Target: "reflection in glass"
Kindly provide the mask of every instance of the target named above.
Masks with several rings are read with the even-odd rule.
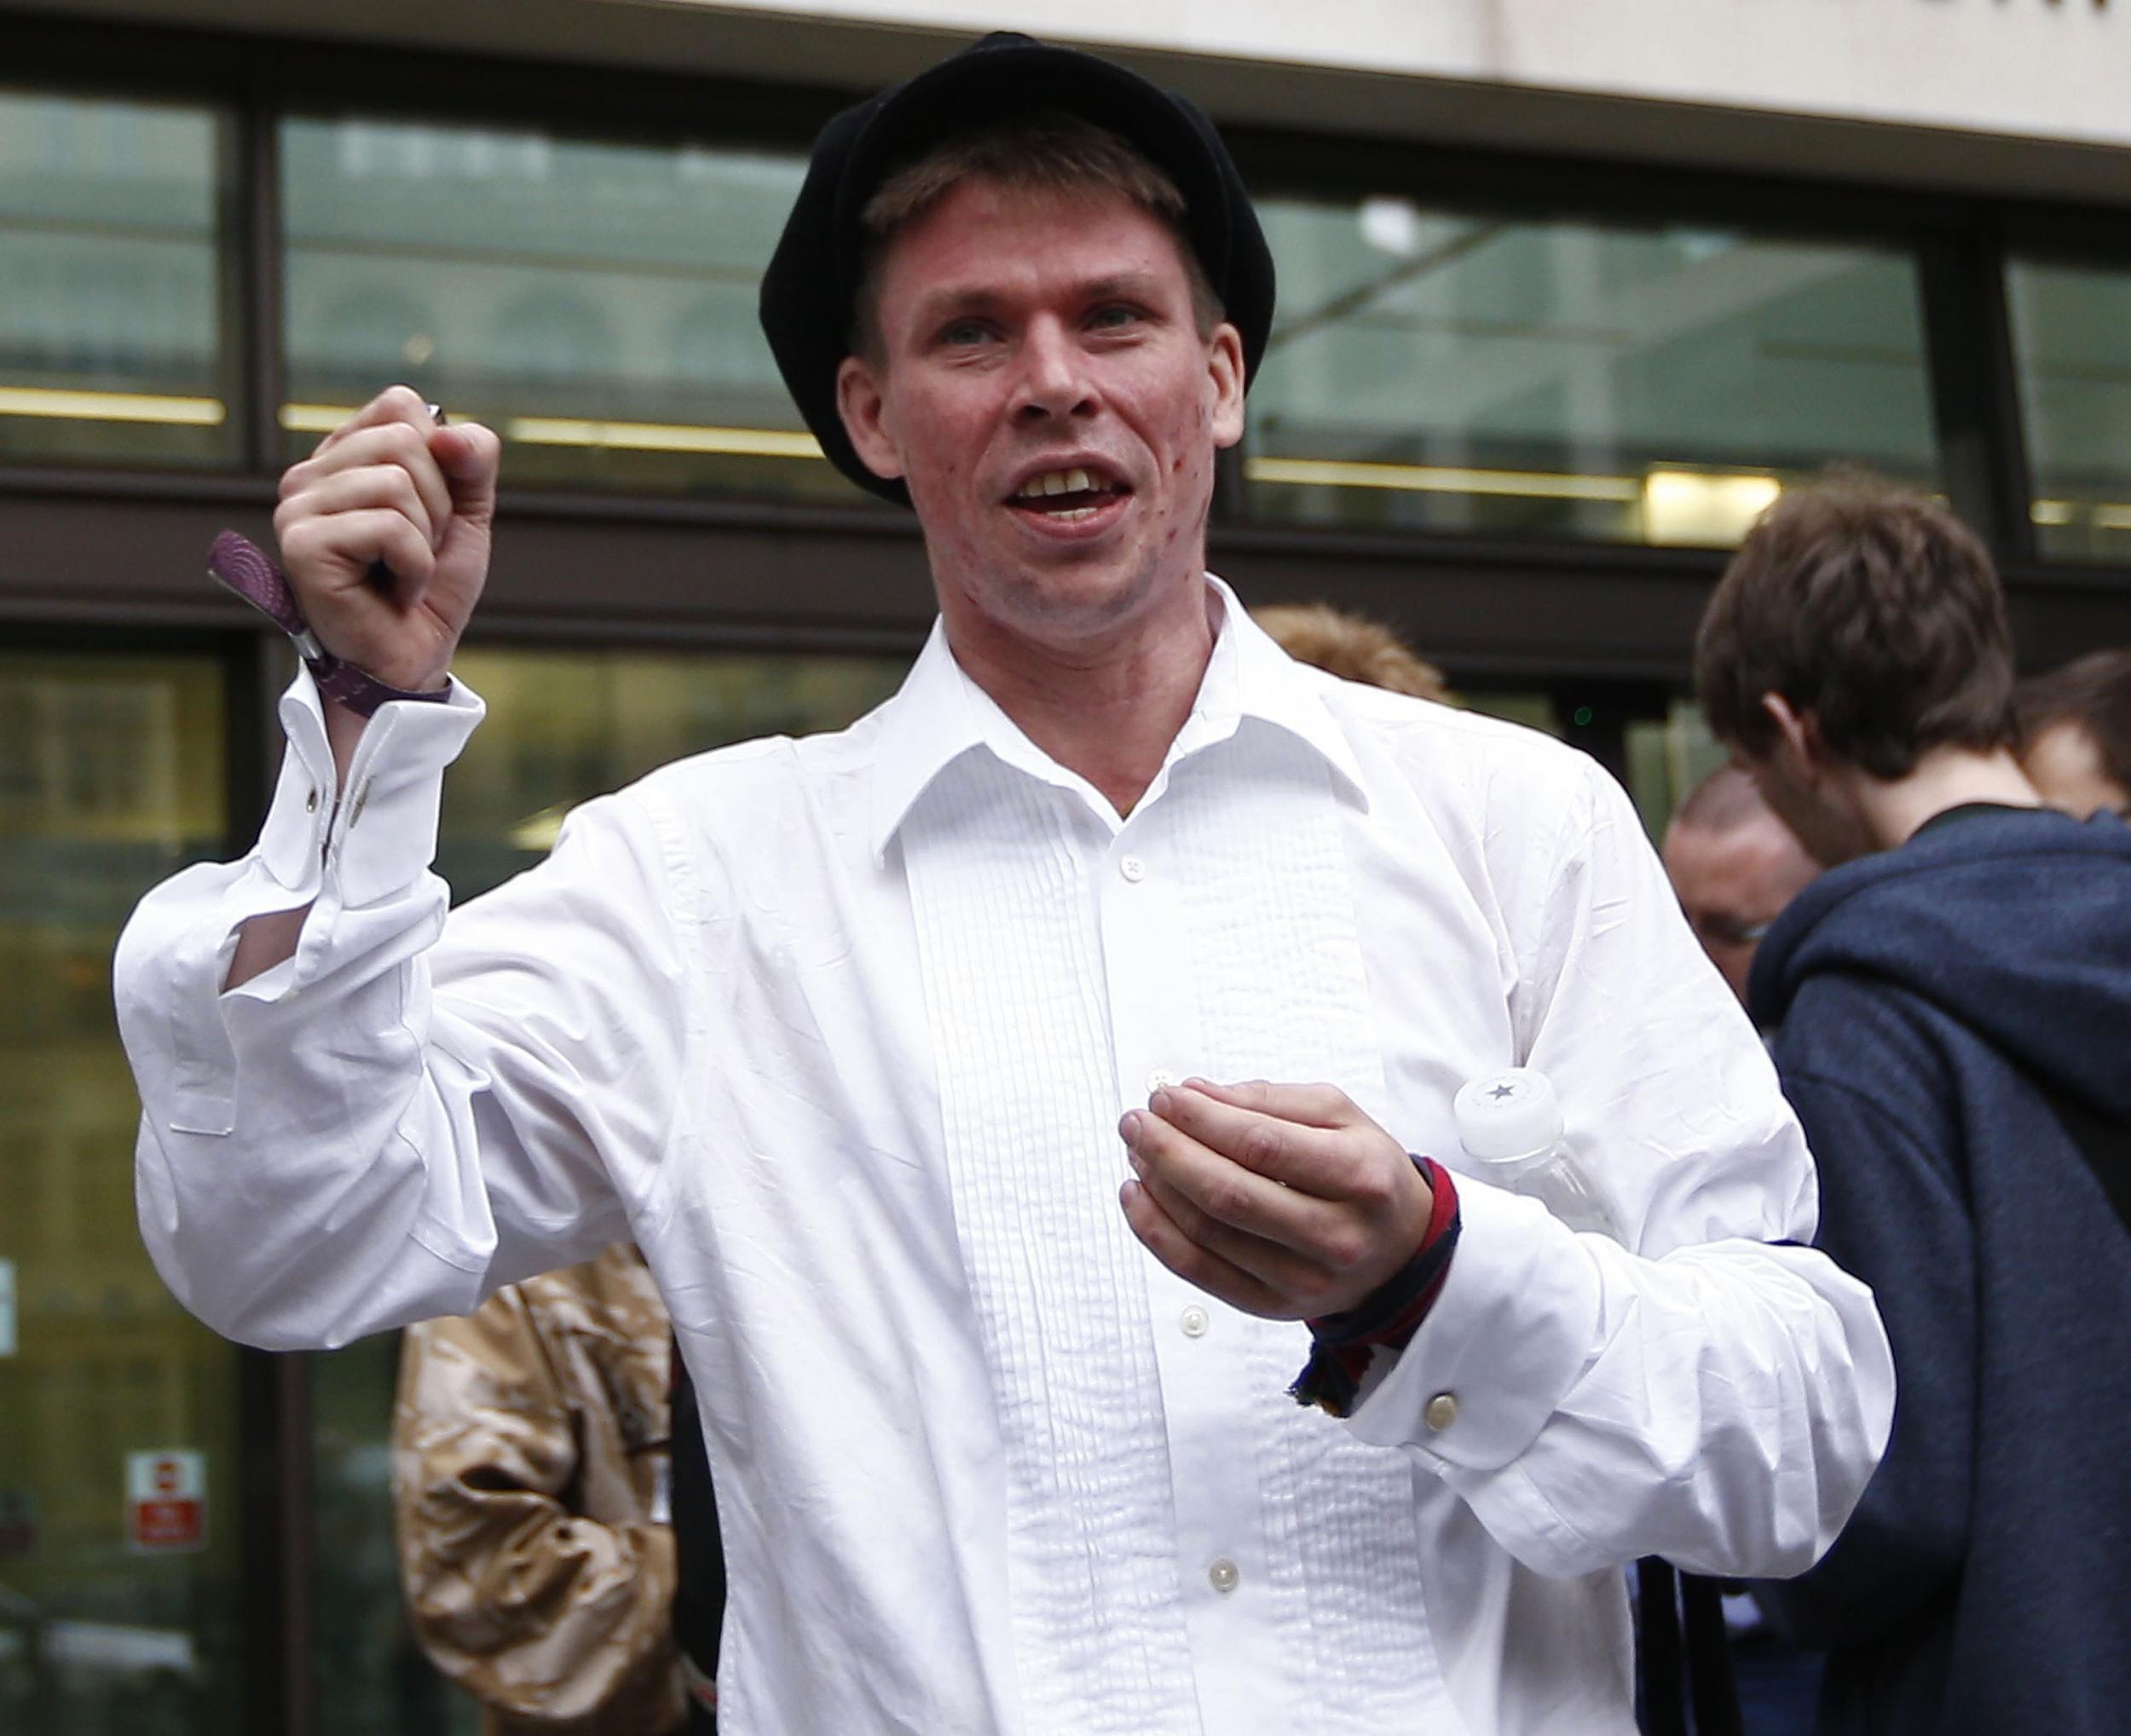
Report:
[[[447,778],[437,867],[461,900],[535,864],[552,845],[567,808],[683,755],[738,740],[840,728],[889,695],[904,672],[900,659],[790,655],[684,655],[515,651],[461,652],[453,669],[488,701],[488,715]],[[470,1702],[431,1670],[405,1627],[392,1554],[387,1442],[398,1339],[385,1334],[314,1360],[318,1531],[321,1733],[325,1736],[444,1736],[473,1730]]]
[[[1776,240],[1711,229],[1638,230],[1447,215],[1389,198],[1338,204],[1273,198],[1260,205],[1281,274],[1281,309],[1253,402],[1246,469],[1252,516],[1365,526],[1723,545],[1733,543],[1784,483],[1841,459],[1919,484],[1937,479],[1915,273],[1906,257],[1847,245]]]
[[[236,1351],[184,1314],[153,1270],[136,1227],[132,1169],[138,1103],[117,1038],[108,982],[117,929],[144,890],[187,862],[220,852],[226,831],[221,678],[211,661],[0,653],[0,1251],[15,1318],[0,1338],[0,1729],[94,1736],[222,1736],[237,1729],[240,1701]],[[129,1546],[125,1493],[130,1454],[203,1454],[207,1497],[205,1547],[144,1553]]]
[[[1690,697],[1674,697],[1665,718],[1631,720],[1626,729],[1626,787],[1653,843],[1659,843],[1678,806],[1701,781],[1730,760],[1730,751],[1711,733],[1699,704]]]
[[[2032,488],[2031,510],[2037,545],[2046,555],[2121,562],[2131,557],[2131,268],[2103,268],[2015,259],[2007,268],[2011,320]]]
[[[291,119],[281,128],[290,399],[282,416],[292,457],[385,384],[404,380],[459,416],[489,422],[508,441],[505,475],[512,482],[857,500],[861,498],[823,461],[784,389],[756,318],[757,285],[804,173],[800,156],[690,146],[620,145],[524,133],[364,120]]]
[[[220,243],[217,222],[220,152],[217,119],[205,110],[0,90],[0,462],[61,459],[101,464],[211,464],[228,460],[236,447],[218,313]]]

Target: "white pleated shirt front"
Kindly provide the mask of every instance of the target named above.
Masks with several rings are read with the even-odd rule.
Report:
[[[493,1287],[635,1238],[660,1282],[700,1393],[731,1574],[719,1717],[736,1735],[1237,1736],[1307,1730],[1595,1736],[1633,1730],[1620,1564],[1646,1552],[1725,1574],[1794,1572],[1832,1539],[1884,1446],[1893,1387],[1869,1295],[1806,1248],[1816,1212],[1812,1165],[1756,1036],[1687,931],[1626,797],[1581,755],[1510,725],[1338,682],[1291,662],[1212,580],[1222,625],[1196,707],[1130,816],[1038,750],[960,670],[938,630],[896,698],[839,735],[755,742],[683,761],[574,814],[551,860],[453,914],[431,873],[442,772],[481,717],[477,699],[384,707],[338,790],[315,693],[303,678],[282,705],[291,747],[259,846],[240,863],[188,869],[142,901],[117,960],[120,1022],[144,1099],[138,1179],[143,1234],[173,1290],[218,1330],[268,1347],[330,1345],[419,1316],[468,1311]],[[1347,1424],[1288,1400],[1306,1332],[1241,1315],[1173,1278],[1138,1245],[1121,1215],[1118,1116],[1172,1077],[1333,1081],[1407,1144],[1461,1170],[1451,1099],[1466,1078],[1516,1064],[1545,1070],[1566,1106],[1571,1148],[1628,1228],[1629,1248],[1566,1229],[1531,1201],[1463,1179],[1464,1237],[1436,1310]],[[241,920],[311,901],[297,955],[234,992],[218,993]]]

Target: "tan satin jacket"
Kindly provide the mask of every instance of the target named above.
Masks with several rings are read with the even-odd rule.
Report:
[[[471,1317],[428,1321],[405,1334],[394,1423],[393,1481],[402,1580],[415,1632],[437,1668],[484,1703],[492,1736],[664,1736],[684,1727],[684,1701],[670,1626],[675,1552],[666,1510],[670,1326],[649,1273],[633,1246],[616,1243],[592,1262],[502,1289]]]

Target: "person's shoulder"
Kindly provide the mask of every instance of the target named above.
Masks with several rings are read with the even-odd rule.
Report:
[[[663,827],[696,835],[718,833],[736,825],[759,835],[764,824],[797,808],[830,806],[857,798],[873,764],[880,733],[877,711],[839,730],[799,736],[761,736],[689,754],[657,767],[617,793],[615,799],[647,814]]]
[[[1787,1092],[1834,1089],[1914,1126],[1937,1126],[1954,1089],[1955,1067],[1939,1018],[1926,999],[1898,981],[1855,972],[1815,972],[1800,982],[1772,1041],[1772,1055]]]
[[[1480,712],[1326,679],[1324,700],[1356,754],[1377,824],[1399,830],[1424,828],[1435,834],[1464,874],[1492,885],[1493,898],[1523,918],[1543,918],[1553,888],[1611,832],[1641,833],[1641,823],[1610,775],[1585,753],[1533,726]]]
[[[1325,702],[1352,740],[1389,756],[1410,778],[1419,782],[1485,792],[1507,778],[1541,797],[1566,796],[1587,790],[1597,769],[1589,756],[1539,729],[1475,709],[1401,695],[1329,676],[1320,676]]]

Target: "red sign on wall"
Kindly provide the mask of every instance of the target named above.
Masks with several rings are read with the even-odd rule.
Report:
[[[206,1541],[206,1497],[204,1454],[190,1450],[127,1454],[127,1540],[130,1549],[142,1552],[172,1552],[199,1549]]]

